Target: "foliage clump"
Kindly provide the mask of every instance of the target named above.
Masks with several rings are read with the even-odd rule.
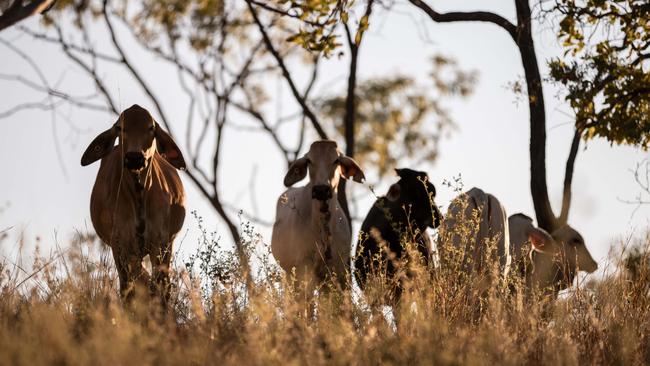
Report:
[[[556,0],[553,7],[553,14],[560,13],[558,36],[565,49],[565,57],[550,61],[550,75],[552,80],[566,87],[567,91],[566,99],[576,115],[576,127],[585,133],[586,138],[603,137],[612,143],[633,145],[647,149],[650,143],[650,7],[646,1],[632,0]]]

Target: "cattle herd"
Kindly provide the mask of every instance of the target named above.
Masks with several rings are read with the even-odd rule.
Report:
[[[426,173],[408,169],[395,169],[399,180],[391,186],[386,194],[375,201],[362,224],[355,251],[352,256],[352,235],[347,217],[336,198],[340,178],[362,183],[365,178],[361,167],[351,158],[342,154],[334,141],[315,141],[304,156],[292,163],[284,179],[287,189],[278,199],[271,243],[272,254],[285,272],[291,274],[311,292],[320,284],[330,280],[344,290],[351,288],[353,277],[363,291],[374,277],[384,279],[390,288],[382,302],[390,306],[399,301],[408,273],[399,269],[405,261],[418,262],[431,271],[451,265],[469,276],[480,276],[488,268],[497,268],[497,278],[515,274],[529,290],[540,291],[553,297],[571,285],[578,271],[594,272],[597,267],[580,234],[566,223],[558,223],[551,233],[534,226],[532,218],[521,213],[509,216],[497,198],[475,187],[453,199],[444,218],[435,202],[436,190]],[[80,161],[84,166],[102,159],[91,197],[91,218],[98,237],[111,248],[119,275],[120,291],[128,301],[137,282],[149,286],[165,303],[169,296],[169,272],[174,238],[181,229],[185,214],[184,190],[177,171],[186,168],[182,154],[172,139],[143,107],[135,105],[122,112],[116,122],[93,140]],[[435,255],[427,228],[439,228]],[[152,275],[143,266],[143,259],[148,255],[152,264]],[[308,176],[310,181],[303,187],[291,186]]]

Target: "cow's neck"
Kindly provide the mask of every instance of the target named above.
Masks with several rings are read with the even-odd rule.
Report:
[[[151,162],[143,169],[139,172],[132,172],[125,169],[123,176],[123,181],[126,185],[124,193],[132,195],[132,201],[134,206],[136,222],[136,239],[140,249],[145,249],[146,217],[146,195],[147,187],[150,187],[151,183],[151,173],[153,161],[149,161]]]
[[[526,281],[527,288],[532,289],[540,290],[545,294],[556,298],[559,292],[564,289],[569,287],[572,283],[575,276],[574,272],[567,268],[565,263],[559,263],[554,259],[535,261],[533,256],[545,255],[531,251],[530,255],[527,257],[528,261],[526,268]]]
[[[317,237],[320,245],[324,248],[322,255],[324,260],[328,261],[332,259],[332,252],[331,248],[332,238],[332,215],[337,206],[337,190],[333,189],[332,198],[322,201],[311,198],[312,187],[309,184],[306,188],[310,196],[311,206],[310,215],[312,230]]]

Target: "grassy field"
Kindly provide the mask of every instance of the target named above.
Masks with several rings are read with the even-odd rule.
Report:
[[[582,283],[556,301],[525,300],[521,294],[507,295],[497,287],[490,291],[478,317],[475,299],[455,273],[421,274],[415,277],[397,312],[400,320],[396,327],[389,316],[371,310],[367,304],[383,295],[381,286],[372,289],[364,300],[356,291],[352,299],[334,290],[315,299],[315,306],[295,295],[276,266],[272,264],[259,239],[250,228],[244,228],[247,246],[255,264],[254,286],[246,287],[236,256],[206,234],[196,254],[175,265],[172,309],[166,313],[144,296],[125,309],[121,304],[110,253],[91,237],[78,238],[53,257],[43,258],[37,253],[31,270],[20,269],[6,259],[2,264],[0,279],[0,365],[119,365],[136,364],[175,365],[235,364],[239,365],[276,364],[340,365],[393,364],[448,364],[507,365],[650,364],[650,267],[647,254],[649,237],[626,243],[626,249],[612,263],[612,270],[602,278]]]

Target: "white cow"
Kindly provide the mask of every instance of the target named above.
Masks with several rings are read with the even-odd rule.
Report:
[[[533,225],[533,219],[523,214],[515,214],[506,219],[505,210],[495,197],[477,188],[474,188],[453,200],[441,227],[438,245],[441,265],[446,266],[456,264],[460,270],[470,273],[481,272],[498,258],[500,270],[504,277],[511,273],[524,281],[527,290],[542,290],[546,294],[555,297],[562,290],[570,287],[579,269],[591,273],[599,267],[589,252],[582,237],[577,231],[567,224],[560,225],[550,234],[546,231]],[[497,250],[489,253],[486,248],[492,248]],[[492,257],[493,262],[485,261]]]
[[[335,141],[315,141],[311,146],[309,151],[301,158],[292,163],[284,179],[284,184],[288,187],[301,180],[309,173],[309,183],[302,187],[288,189],[280,197],[277,204],[276,218],[273,228],[271,245],[272,253],[283,269],[289,274],[294,270],[298,280],[313,279],[319,283],[335,275],[342,287],[347,287],[350,267],[351,234],[346,217],[337,200],[337,190],[340,178],[351,178],[357,182],[363,182],[365,178],[364,173],[354,160],[340,153]]]
[[[473,188],[458,196],[451,202],[440,229],[438,247],[441,265],[446,266],[453,265],[468,273],[482,273],[485,269],[487,258],[498,258],[500,274],[505,277],[509,272],[511,261],[509,233],[507,216],[504,208],[496,197],[478,188]],[[494,250],[488,252],[489,247]]]
[[[513,261],[513,271],[525,280],[527,289],[544,290],[546,294],[556,297],[559,291],[570,287],[578,271],[582,270],[591,273],[599,267],[589,252],[581,235],[569,225],[564,225],[550,233],[533,225],[533,219],[523,214],[519,213],[509,217],[510,244]]]

